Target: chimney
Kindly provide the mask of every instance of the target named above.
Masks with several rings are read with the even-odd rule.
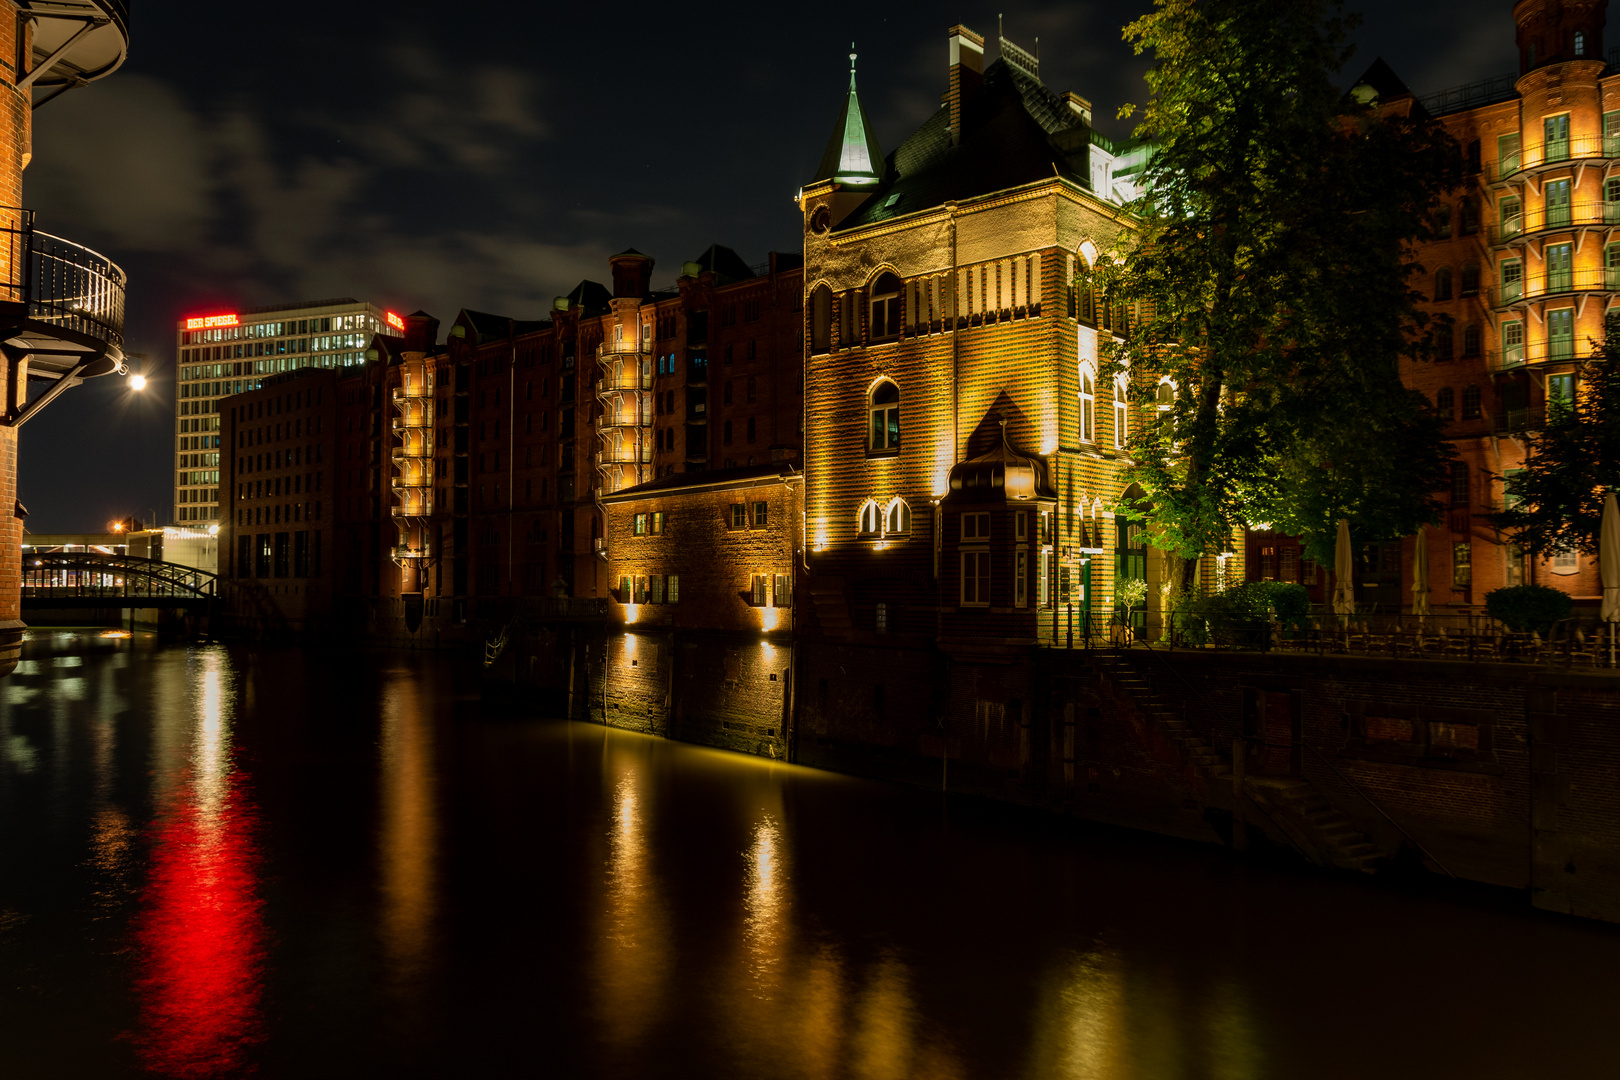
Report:
[[[1071,91],[1063,94],[1062,99],[1069,108],[1079,119],[1084,124],[1090,128],[1092,120],[1092,105],[1090,101]]]
[[[984,38],[959,23],[948,30],[949,54],[949,88],[946,96],[950,112],[949,118],[951,142],[954,146],[959,143],[962,131],[962,116],[964,108],[982,86],[984,66]]]
[[[432,352],[436,344],[439,321],[424,311],[419,310],[406,317],[405,340],[404,351],[424,353]]]

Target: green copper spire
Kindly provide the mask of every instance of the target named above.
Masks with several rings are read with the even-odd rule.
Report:
[[[882,181],[884,160],[871,125],[860,103],[856,90],[855,67],[856,54],[852,43],[849,93],[815,177],[816,182],[829,179],[848,186],[876,186]]]

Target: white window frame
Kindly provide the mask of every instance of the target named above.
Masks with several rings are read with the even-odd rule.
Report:
[[[959,526],[959,539],[961,543],[981,543],[988,542],[990,535],[990,514],[986,510],[976,512],[964,512],[960,515]]]
[[[1080,408],[1080,426],[1079,437],[1082,442],[1090,443],[1095,441],[1095,392],[1096,372],[1090,361],[1083,361],[1080,366],[1079,392]]]
[[[991,571],[990,560],[991,554],[987,548],[972,548],[961,551],[961,607],[988,607],[990,603]]]
[[[1128,403],[1124,378],[1115,378],[1114,383],[1114,449],[1125,450],[1128,442]]]
[[[901,444],[901,435],[899,411],[900,407],[900,392],[896,383],[890,379],[880,379],[870,390],[868,396],[868,422],[867,439],[869,451],[879,453],[898,450]],[[895,395],[894,401],[880,403],[875,400],[884,386],[893,387]]]
[[[882,522],[882,513],[875,499],[868,498],[862,502],[857,515],[857,533],[861,536],[881,536]]]
[[[911,513],[909,505],[904,499],[896,496],[885,506],[882,522],[882,530],[885,535],[906,535],[910,533]]]

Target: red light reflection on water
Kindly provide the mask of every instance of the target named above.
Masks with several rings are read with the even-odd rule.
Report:
[[[255,817],[246,800],[246,776],[226,762],[214,780],[197,776],[154,833],[150,874],[143,896],[145,909],[136,929],[141,965],[136,984],[140,999],[141,1029],[134,1041],[147,1069],[185,1078],[239,1075],[250,1070],[244,1052],[263,1037],[260,1003],[265,946],[255,871],[258,860]]]

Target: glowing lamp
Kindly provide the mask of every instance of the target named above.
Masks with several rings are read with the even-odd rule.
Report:
[[[144,390],[147,385],[147,380],[145,376],[141,374],[135,374],[128,377],[128,385],[131,390],[139,392]]]
[[[637,620],[639,616],[639,605],[631,604],[625,606],[625,619],[627,623],[634,624]]]
[[[766,607],[761,610],[762,629],[768,632],[776,629],[779,621],[779,609],[772,607]]]

